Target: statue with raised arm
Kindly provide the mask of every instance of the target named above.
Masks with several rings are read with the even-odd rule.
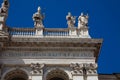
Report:
[[[82,12],[81,14],[78,18],[78,27],[87,27],[88,25],[88,18],[89,18],[88,14],[86,15],[85,16]]]
[[[41,13],[41,9],[42,8],[38,7],[38,11],[34,14],[33,13],[34,26],[37,27],[44,27],[42,22],[44,18],[44,17]]]
[[[0,9],[0,13],[7,13],[8,12],[9,4],[8,0],[4,0],[3,4],[2,2],[2,7]]]
[[[67,23],[69,28],[70,27],[74,27],[76,17],[71,15],[71,13],[69,11],[68,14],[66,17]]]

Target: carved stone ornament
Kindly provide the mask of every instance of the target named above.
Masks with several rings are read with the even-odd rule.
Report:
[[[97,64],[91,64],[93,63],[88,64],[84,63],[80,64],[76,63],[71,63],[70,66],[72,69],[72,74],[80,74],[84,75],[91,74],[97,74]]]
[[[75,64],[71,63],[70,66],[71,67],[73,71],[71,72],[74,74],[83,74],[83,69],[82,71],[83,65],[84,64],[80,64],[76,63]]]
[[[32,68],[32,73],[35,74],[41,74],[42,72],[42,70],[44,66],[44,64],[35,63],[31,63],[30,67]]]
[[[71,15],[71,13],[69,11],[68,14],[66,17],[67,23],[69,28],[70,27],[74,27],[76,17]]]
[[[97,69],[98,65],[96,64],[89,64],[89,67],[87,71],[87,74],[97,74]]]

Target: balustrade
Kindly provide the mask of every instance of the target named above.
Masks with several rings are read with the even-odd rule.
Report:
[[[9,28],[9,34],[12,36],[34,36],[35,34],[35,29],[29,28]]]
[[[69,32],[68,29],[44,29],[44,34],[43,32],[44,36],[69,36]]]
[[[9,28],[9,31],[8,29],[10,36],[36,36],[36,29],[34,28]],[[67,29],[62,28],[64,29],[58,29],[60,28],[52,29],[46,28],[44,29],[43,30],[43,36],[46,37],[55,37],[53,36],[58,37],[56,36],[60,37],[65,36],[69,36],[69,30]]]

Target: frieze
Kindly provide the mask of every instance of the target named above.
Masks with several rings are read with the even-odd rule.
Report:
[[[56,58],[94,58],[94,53],[91,51],[76,52],[21,52],[23,51],[19,52],[14,52],[10,51],[12,52],[2,52],[0,55],[1,58],[14,58],[12,57],[17,58],[53,58],[51,59]]]

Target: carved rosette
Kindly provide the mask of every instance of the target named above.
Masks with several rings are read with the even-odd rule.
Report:
[[[97,74],[97,64],[95,63],[96,64],[89,63],[91,64],[83,63],[82,64],[76,63],[71,63],[70,66],[72,69],[71,73],[74,74],[87,75]]]
[[[31,71],[32,74],[42,74],[43,72],[43,70],[44,64],[35,63],[31,63],[30,67],[31,67],[32,70]]]

